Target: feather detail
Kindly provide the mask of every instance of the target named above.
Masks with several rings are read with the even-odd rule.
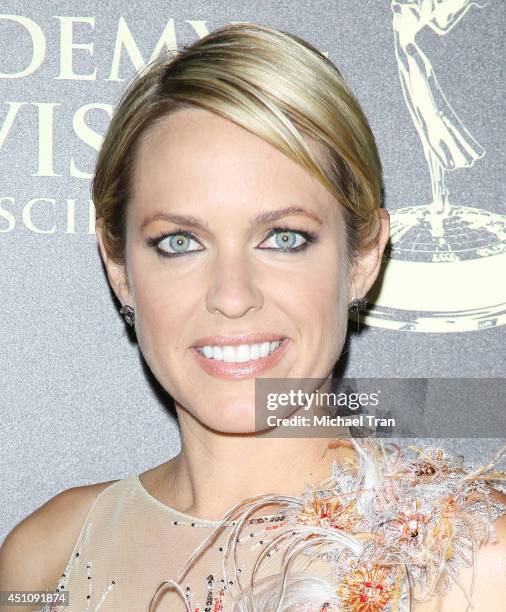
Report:
[[[190,567],[230,521],[234,523],[226,541],[222,571],[227,585],[233,576],[234,591],[230,590],[234,612],[342,611],[355,612],[408,612],[418,602],[427,601],[437,594],[444,595],[454,585],[464,593],[469,608],[472,604],[477,549],[494,538],[493,521],[506,512],[506,506],[491,499],[494,482],[499,490],[506,474],[493,468],[506,452],[506,445],[501,448],[482,466],[465,465],[462,458],[449,456],[443,448],[413,446],[405,448],[364,438],[351,440],[357,456],[354,463],[333,464],[331,476],[315,487],[308,486],[302,496],[262,495],[239,502],[225,514],[217,527],[194,552],[179,575],[169,582],[176,588]],[[284,517],[283,525],[256,557],[247,584],[241,584],[238,542],[247,521],[265,506],[278,506]],[[266,560],[279,550],[279,572],[259,577]],[[470,585],[463,585],[459,576],[460,569],[466,566],[474,568]]]

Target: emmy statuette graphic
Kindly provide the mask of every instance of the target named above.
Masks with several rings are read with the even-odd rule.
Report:
[[[485,156],[485,150],[469,133],[448,102],[439,84],[430,62],[417,43],[416,36],[426,26],[442,37],[459,22],[471,7],[484,8],[486,3],[467,0],[391,0],[396,57],[403,95],[422,145],[430,173],[433,202],[391,210],[391,250],[388,261],[368,296],[370,306],[362,315],[358,314],[364,324],[391,329],[422,332],[457,332],[477,330],[502,325],[506,322],[506,216],[475,207],[453,202],[446,182],[447,172],[460,168],[468,168]]]

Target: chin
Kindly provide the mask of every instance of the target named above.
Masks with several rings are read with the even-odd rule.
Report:
[[[209,405],[205,415],[195,415],[197,419],[207,427],[220,433],[243,434],[251,434],[255,432],[255,409],[254,404],[250,398],[249,401],[225,402],[226,408],[222,405],[214,407]]]

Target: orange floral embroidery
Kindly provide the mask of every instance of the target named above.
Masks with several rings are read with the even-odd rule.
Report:
[[[347,612],[380,612],[391,600],[395,589],[390,580],[390,574],[388,570],[379,566],[375,566],[369,569],[365,568],[360,568],[350,571],[339,585],[337,592],[340,598],[343,609]]]
[[[301,525],[312,525],[329,526],[338,529],[352,530],[361,517],[356,508],[356,504],[355,500],[344,505],[339,498],[334,497],[318,499],[313,492],[313,499],[306,504],[296,517],[296,524]]]

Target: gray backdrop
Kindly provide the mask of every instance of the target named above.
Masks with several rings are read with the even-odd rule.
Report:
[[[395,216],[391,274],[359,334],[351,334],[341,374],[352,377],[504,377],[505,293],[504,72],[504,2],[494,1],[481,8],[474,5],[459,15],[431,12],[432,0],[392,3],[386,0],[265,1],[162,2],[75,0],[64,2],[8,1],[0,9],[0,166],[2,170],[0,213],[1,474],[0,539],[21,519],[64,488],[127,476],[167,460],[179,451],[178,426],[143,366],[136,344],[130,342],[107,284],[96,245],[89,189],[95,155],[115,104],[128,82],[152,54],[163,32],[171,48],[190,42],[221,25],[235,21],[251,21],[283,29],[307,39],[333,59],[357,95],[375,131],[384,166],[385,206]],[[438,236],[427,226],[434,213],[426,206],[434,200],[428,160],[446,164],[438,185],[447,188],[457,213]],[[473,458],[484,458],[501,440],[446,440],[449,445]],[[453,130],[454,149],[445,141]],[[411,213],[426,211],[425,221]],[[491,435],[506,436],[500,426]],[[457,169],[448,171],[453,158]]]

